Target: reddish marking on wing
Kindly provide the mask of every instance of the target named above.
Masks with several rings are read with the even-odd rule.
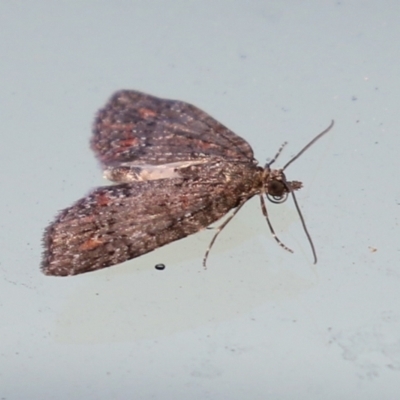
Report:
[[[104,242],[95,237],[92,237],[81,244],[79,248],[81,251],[85,251],[92,250],[103,244]]]
[[[110,197],[105,193],[99,192],[101,193],[97,193],[94,200],[95,200],[97,206],[103,207],[109,205],[111,201]]]
[[[139,143],[140,145],[140,140],[138,138],[132,137],[130,138],[122,139],[118,139],[112,142],[112,146],[114,147],[123,148],[127,148],[137,146]]]
[[[186,195],[184,196],[180,196],[180,198],[179,199],[182,205],[183,210],[184,209],[188,207],[190,203],[189,202]]]
[[[202,150],[210,150],[208,149],[219,147],[214,143],[210,142],[201,140],[196,140],[192,139],[192,143],[197,147]]]
[[[199,143],[199,147],[202,149],[206,150],[211,148],[216,146],[214,145],[216,144],[214,144],[207,142],[200,141]]]
[[[137,110],[139,111],[138,112],[143,119],[147,119],[148,118],[157,116],[157,112],[154,111],[150,109],[146,108],[141,108]]]
[[[131,131],[136,127],[136,123],[126,123],[118,121],[114,121],[108,118],[105,118],[100,120],[98,126],[102,129],[112,130],[116,130],[121,131],[119,130],[127,131]]]

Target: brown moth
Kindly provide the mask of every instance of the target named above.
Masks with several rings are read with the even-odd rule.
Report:
[[[310,244],[316,263],[316,253],[293,192],[303,187],[301,181],[287,181],[284,170],[317,140],[331,129],[333,122],[306,146],[281,169],[270,169],[280,150],[273,160],[263,167],[255,160],[251,146],[241,138],[200,109],[185,102],[162,99],[135,91],[121,91],[114,94],[104,108],[99,111],[94,122],[91,146],[104,168],[104,176],[117,184],[97,188],[70,207],[60,212],[45,231],[42,270],[45,274],[62,276],[79,274],[111,266],[142,255],[169,243],[200,231],[221,218],[233,209],[233,213],[218,227],[203,260],[205,266],[208,254],[219,233],[247,201],[255,195],[259,195],[262,211],[275,238],[281,246],[290,251],[275,235],[267,213],[264,195],[274,202],[283,202],[291,193]]]

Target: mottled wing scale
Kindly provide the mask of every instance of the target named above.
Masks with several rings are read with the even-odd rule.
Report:
[[[169,243],[199,231],[218,220],[232,209],[237,209],[219,228],[206,253],[206,257],[218,234],[245,202],[256,194],[260,195],[263,213],[278,244],[287,249],[276,236],[270,223],[262,196],[266,193],[274,203],[286,199],[289,192],[293,198],[316,261],[316,253],[294,194],[302,186],[301,182],[286,180],[284,170],[317,140],[332,128],[333,123],[306,146],[281,169],[274,170],[269,167],[275,159],[263,168],[258,166],[248,143],[197,107],[184,102],[162,99],[134,91],[121,91],[116,93],[98,113],[95,120],[91,145],[104,169],[105,177],[119,184],[112,186],[100,187],[57,215],[54,221],[45,231],[42,270],[47,275],[73,275],[111,266],[144,254]]]
[[[55,220],[46,230],[44,240],[45,251],[41,270],[50,275],[71,275],[95,270],[123,262],[196,232],[214,222],[255,194],[253,188],[256,165],[250,145],[200,109],[184,102],[162,99],[134,91],[120,91],[113,95],[105,107],[98,112],[95,120],[91,145],[105,169],[105,176],[116,182],[129,182],[117,185],[98,188],[69,208],[59,213]],[[232,194],[226,197],[227,189]]]
[[[252,188],[252,178],[255,170],[250,166],[244,169],[234,164],[224,164],[223,168],[218,162],[205,167],[191,166],[182,171],[182,178],[141,181],[98,188],[71,207],[61,212],[53,223],[46,230],[44,241],[45,249],[43,271],[50,275],[71,275],[95,270],[117,264],[141,255],[174,241],[199,231],[225,215],[230,209],[234,208],[256,193]],[[245,182],[230,179],[227,173],[242,174]],[[225,196],[227,189],[232,195]],[[242,197],[244,189],[246,196]]]
[[[91,144],[98,158],[105,167],[127,162],[138,165],[144,164],[155,165],[166,164],[183,161],[206,160],[214,159],[235,160],[245,162],[253,162],[253,151],[248,143],[203,111],[193,105],[179,101],[162,99],[135,91],[119,91],[113,95],[105,107],[98,112],[94,125],[94,133]]]

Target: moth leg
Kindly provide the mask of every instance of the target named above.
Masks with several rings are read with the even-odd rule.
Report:
[[[271,223],[268,216],[266,205],[264,199],[262,195],[260,195],[261,208],[264,216],[265,216],[271,233],[273,237],[280,246],[286,250],[292,253],[294,251],[282,243],[275,233]]]
[[[203,259],[203,266],[206,270],[206,264],[208,256],[213,245],[216,240],[217,237],[224,228],[232,219],[238,212],[240,210],[247,200],[246,198],[234,211],[231,216],[228,217],[219,227],[215,228],[217,231],[212,239]]]

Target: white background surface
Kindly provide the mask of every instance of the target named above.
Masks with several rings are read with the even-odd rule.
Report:
[[[4,399],[267,399],[394,399],[400,396],[400,272],[399,211],[400,7],[398,1],[172,1],[49,1],[0,3],[0,107],[2,144],[0,148],[1,191],[0,270],[0,398]],[[281,249],[272,239],[256,199],[251,200],[222,233],[211,253],[206,272],[201,260],[214,232],[208,230],[111,269],[69,278],[48,278],[40,272],[42,231],[60,209],[67,207],[95,186],[107,184],[88,145],[93,116],[113,92],[121,88],[141,90],[162,97],[188,101],[203,109],[250,142],[263,165],[286,139],[290,142],[280,160],[280,166],[335,118],[335,128],[286,171],[288,178],[304,181],[305,188],[297,195],[318,252],[319,263],[314,267],[310,251],[292,202],[268,208],[281,240],[296,251],[293,255]],[[161,262],[168,266],[164,271],[155,271],[154,265]]]

